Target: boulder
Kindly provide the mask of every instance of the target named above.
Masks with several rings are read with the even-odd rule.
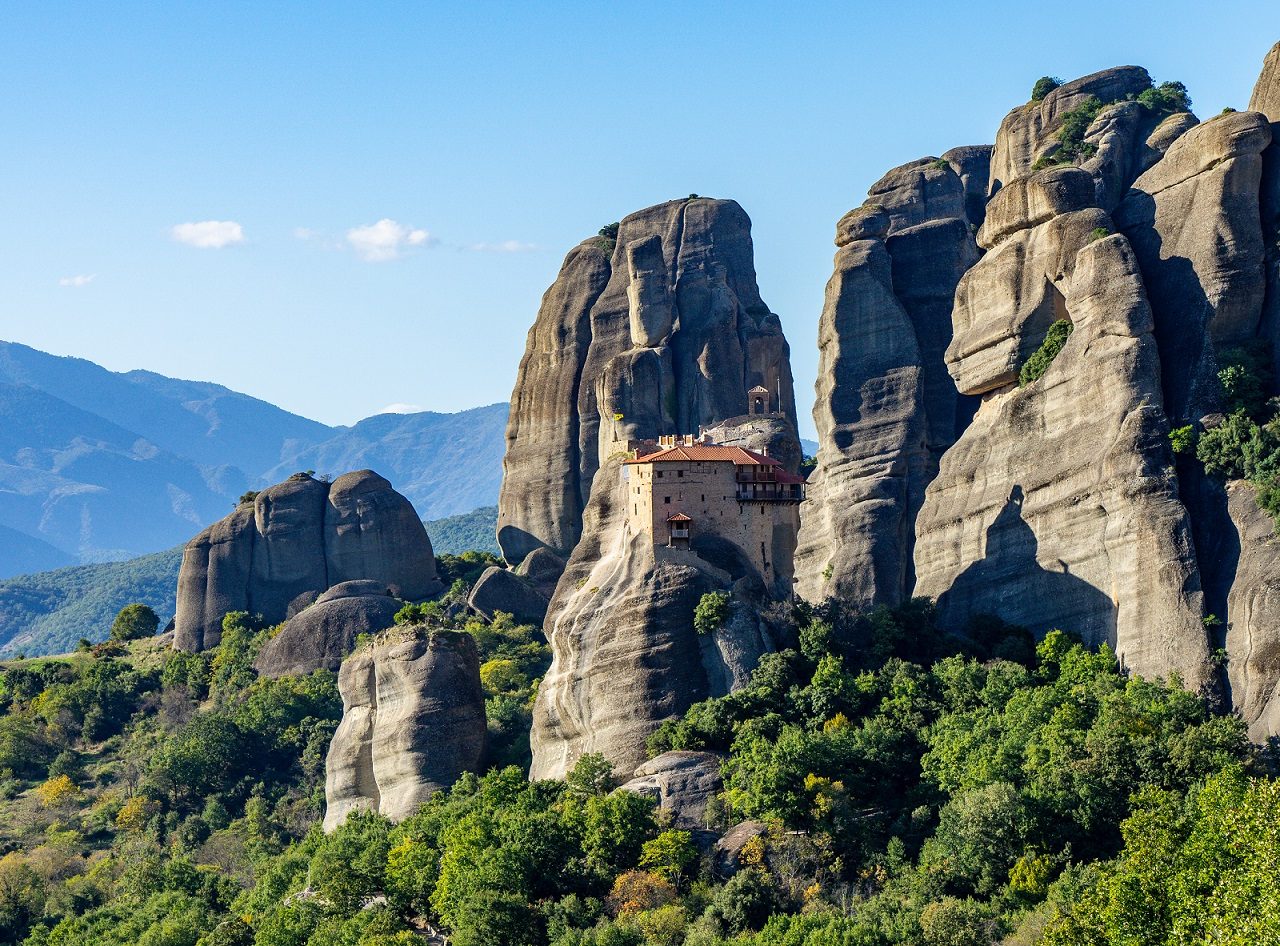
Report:
[[[664,203],[627,216],[619,224],[615,248],[600,240],[589,240],[568,256],[555,284],[548,291],[530,334],[513,395],[499,508],[498,539],[506,559],[514,565],[539,546],[566,558],[579,540],[593,476],[604,460],[626,447],[627,441],[698,429],[748,412],[747,391],[760,384],[772,392],[770,408],[796,424],[788,348],[778,319],[761,300],[755,277],[749,218],[734,201],[692,198]]]
[[[837,223],[835,243],[838,248],[860,240],[882,240],[888,234],[891,222],[890,214],[881,204],[867,203],[846,213]]]
[[[1096,204],[1111,213],[1117,208],[1135,179],[1143,172],[1158,161],[1178,137],[1198,122],[1190,112],[1177,113],[1162,120],[1136,101],[1123,101],[1102,109],[1085,133],[1085,143],[1093,149],[1093,154],[1079,163],[1081,168],[1094,177]]]
[[[267,677],[307,674],[319,669],[337,671],[360,637],[392,627],[403,602],[390,595],[386,586],[374,582],[352,581],[333,587],[318,597],[316,602],[288,619],[280,630],[264,646],[254,663],[255,670]]]
[[[539,594],[549,601],[566,566],[565,561],[545,547],[540,547],[529,554],[514,570],[516,574],[528,581]]]
[[[1063,214],[1098,206],[1093,178],[1086,170],[1072,167],[1054,167],[1011,181],[989,201],[985,220],[977,235],[977,244],[985,250],[990,250],[1012,235],[1035,227]]]
[[[1144,68],[1133,66],[1122,66],[1089,75],[1063,84],[1049,93],[1040,102],[1029,102],[1012,110],[1001,123],[992,155],[988,194],[993,195],[1003,187],[1016,179],[1028,175],[1038,160],[1051,154],[1057,147],[1057,137],[1065,115],[1095,97],[1106,105],[1136,96],[1152,86],[1150,76]]]
[[[611,241],[594,236],[568,252],[556,279],[543,296],[537,317],[529,332],[512,396],[503,464],[504,474],[499,500],[497,541],[506,559],[514,565],[536,548],[545,547],[565,557],[579,539],[586,483],[579,479],[577,399],[581,373],[591,339],[590,311],[611,276]]]
[[[765,597],[754,581],[734,582],[735,575],[710,560],[732,567],[731,554],[721,558],[710,551],[666,549],[662,558],[656,557],[648,536],[632,534],[627,527],[619,459],[613,457],[599,470],[584,517],[583,537],[569,561],[549,607],[544,627],[552,652],[552,662],[535,698],[531,738],[531,778],[562,778],[585,753],[601,753],[621,772],[633,771],[646,761],[645,741],[664,721],[680,716],[695,702],[724,694],[743,683],[763,653],[777,649],[775,641],[759,617],[762,604],[747,588]],[[732,620],[713,634],[699,635],[693,627],[693,612],[704,594],[713,590],[732,591]]]
[[[721,879],[726,879],[736,874],[743,865],[742,854],[745,847],[753,840],[767,837],[768,829],[764,823],[756,821],[746,821],[733,826],[715,844],[712,860],[714,874]]]
[[[1260,743],[1280,734],[1280,544],[1275,533],[1275,524],[1270,515],[1258,507],[1252,487],[1242,481],[1228,485],[1228,508],[1236,539],[1234,580],[1227,600],[1225,649],[1227,654],[1227,676],[1233,705],[1248,725],[1251,738]]]
[[[1249,110],[1265,114],[1271,122],[1280,122],[1280,41],[1270,49],[1265,58],[1263,68],[1251,95]]]
[[[185,546],[179,573],[176,611],[174,621],[175,649],[196,652],[215,647],[220,643],[223,617],[231,611],[248,611],[255,535],[253,503],[241,503],[230,515],[206,528]]]
[[[1122,235],[1069,241],[1059,232],[1053,256],[1061,264],[1040,274],[1057,277],[1063,315],[1075,329],[1041,378],[1024,387],[1010,386],[987,395],[975,418],[943,460],[916,521],[915,594],[937,598],[940,624],[961,631],[971,616],[988,612],[1040,634],[1053,628],[1076,632],[1092,645],[1111,643],[1125,667],[1147,676],[1178,674],[1191,689],[1208,690],[1215,684],[1188,515],[1180,502],[1168,443],[1152,317],[1133,249]],[[1006,250],[1019,244],[1010,238],[972,270],[1021,265]],[[996,314],[1009,333],[1027,331],[1027,323]],[[1079,213],[1064,216],[1027,232],[1050,231]],[[970,308],[976,318],[990,309]]]
[[[1007,236],[986,254],[980,263],[967,271],[958,284],[953,313],[954,335],[944,358],[961,394],[978,395],[1016,383],[1019,369],[1041,344],[1051,324],[1067,316],[1065,289],[1072,276],[1078,252],[1100,233],[1109,233],[1114,225],[1108,215],[1098,207],[1063,214]],[[988,207],[987,228],[1003,216],[995,198]],[[1072,172],[1077,177],[1089,178],[1082,170]],[[1007,190],[1018,191],[1018,181]]]
[[[942,454],[955,440],[971,412],[958,394],[943,357],[952,339],[951,306],[958,282],[979,257],[966,207],[979,204],[957,176],[957,199],[933,199],[931,211],[949,216],[928,220],[922,207],[889,228],[885,239],[844,243],[837,255],[819,327],[820,364],[814,418],[820,436],[816,469],[810,477],[796,557],[796,593],[815,603],[833,595],[858,606],[898,602],[911,591],[913,520]],[[950,151],[953,163],[973,174],[986,158],[985,148]],[[935,158],[904,166],[918,174],[935,172]],[[902,167],[877,184],[904,178]]]
[[[255,501],[255,535],[251,577],[248,590],[249,612],[260,614],[271,624],[283,618],[291,601],[304,592],[322,589],[328,587],[324,535],[325,510],[328,485],[304,473],[298,473],[281,483],[260,491]]]
[[[409,500],[394,490],[388,480],[370,470],[362,470],[341,475],[329,485],[324,521],[324,547],[327,565],[327,580],[332,585],[353,580],[375,578],[391,585],[398,595],[409,600],[418,600],[439,592],[443,586],[437,576],[432,547],[424,526]]]
[[[326,764],[326,832],[342,824],[352,810],[373,810],[397,822],[412,814],[436,792],[449,788],[464,772],[479,772],[484,757],[487,729],[475,639],[463,632],[413,630],[394,633],[353,654],[343,664],[338,677],[344,714],[331,742]]]
[[[720,773],[721,757],[712,753],[691,751],[670,751],[659,755],[639,766],[631,779],[621,785],[620,790],[630,791],[653,799],[661,810],[668,813],[675,828],[693,832],[703,831],[706,827],[706,810],[709,802],[724,789]]]
[[[421,599],[441,590],[430,540],[408,501],[375,473],[367,470],[346,474],[330,484],[300,473],[259,493],[253,503],[245,503],[192,539],[185,549],[179,576],[175,628],[175,647],[193,652],[214,647],[220,642],[222,617],[230,611],[248,611],[272,625],[292,619],[311,609],[331,587],[341,586],[340,598],[354,597],[352,582],[372,581],[361,594]],[[349,605],[342,609],[344,620],[354,620],[357,627],[378,620],[384,604],[365,606],[360,620]],[[345,632],[309,662],[329,666]],[[302,639],[318,641],[314,614]]]
[[[546,615],[548,599],[538,592],[533,585],[510,570],[492,565],[484,571],[473,587],[467,601],[470,609],[488,620],[492,620],[499,611],[511,614],[518,623],[541,626]]]

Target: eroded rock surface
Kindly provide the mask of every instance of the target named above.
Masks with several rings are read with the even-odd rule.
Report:
[[[541,626],[545,617],[548,601],[532,584],[510,570],[492,565],[482,574],[473,587],[467,602],[469,607],[487,620],[493,620],[498,612],[504,612],[512,615],[518,623]]]
[[[1094,239],[1087,228],[1054,226],[1076,215],[1069,213],[1034,228],[1045,231],[1046,250],[1013,260],[994,250],[974,269],[1017,267],[1023,260],[1050,259],[1059,264],[1038,278],[1056,277],[1064,315],[1075,327],[1065,346],[1041,378],[1024,387],[1011,386],[989,393],[972,424],[945,456],[918,518],[915,552],[916,594],[937,597],[942,624],[962,628],[970,616],[988,612],[1037,632],[1069,627],[1093,644],[1110,642],[1128,668],[1149,676],[1177,673],[1192,689],[1207,689],[1213,682],[1199,581],[1187,513],[1180,502],[1168,446],[1151,312],[1133,251],[1123,235]],[[1001,328],[987,332],[988,346],[958,346],[952,371],[978,389],[992,390],[998,381],[987,352],[1007,334],[1011,350],[1028,350],[1022,336],[1044,334],[1034,320],[1010,318],[1010,306],[972,308],[971,331],[982,331],[984,319]]]
[[[831,596],[859,605],[899,602],[911,590],[913,520],[940,459],[968,418],[943,358],[952,338],[951,305],[958,281],[980,256],[971,232],[984,213],[972,182],[989,160],[990,148],[971,147],[947,152],[947,160],[927,158],[891,171],[873,189],[866,205],[843,218],[837,229],[835,271],[828,285],[819,330],[820,364],[813,418],[820,434],[816,469],[810,478],[796,557],[796,592],[814,603]],[[901,208],[893,215],[878,202],[897,192]]]
[[[621,785],[620,789],[651,797],[661,810],[669,813],[675,828],[693,832],[703,831],[706,827],[705,815],[708,803],[724,789],[720,771],[721,757],[712,753],[689,751],[670,751],[659,755],[643,763],[636,769],[632,778]]]
[[[1146,69],[1134,66],[1123,66],[1106,70],[1065,83],[1052,91],[1039,102],[1029,102],[1012,110],[1001,123],[991,161],[991,171],[988,192],[992,196],[1003,186],[1030,173],[1038,160],[1052,154],[1058,147],[1057,136],[1065,115],[1095,97],[1105,104],[1136,96],[1153,85]]]
[[[254,664],[259,673],[268,677],[305,674],[321,669],[337,671],[361,634],[372,634],[392,627],[395,615],[403,605],[385,585],[370,581],[348,581],[328,589],[311,604],[287,619],[280,631],[265,644]]]
[[[343,717],[333,737],[326,762],[326,797],[325,830],[334,830],[353,810],[373,810],[397,822],[411,815],[436,792],[449,788],[463,773],[479,771],[484,757],[487,729],[478,658],[473,637],[463,632],[414,630],[395,632],[348,657],[338,676],[343,703]]]
[[[1280,732],[1280,568],[1280,541],[1276,537],[1274,520],[1256,504],[1253,488],[1241,481],[1228,486],[1228,509],[1236,535],[1236,566],[1233,584],[1228,598],[1226,643],[1227,673],[1233,704],[1249,726],[1251,738],[1261,742]]]
[[[676,432],[689,433],[748,412],[747,391],[759,384],[770,392],[769,410],[796,422],[788,350],[778,319],[761,300],[755,277],[749,218],[734,201],[694,198],[663,203],[623,218],[607,260],[599,241],[589,240],[571,254],[545,298],[529,339],[513,395],[499,514],[499,545],[512,565],[541,545],[566,558],[582,534],[582,515],[597,468],[630,440]]]
[[[430,541],[411,504],[376,473],[366,470],[346,474],[329,484],[302,473],[258,493],[252,504],[246,503],[190,540],[185,550],[178,583],[175,647],[194,652],[218,645],[225,613],[240,610],[259,615],[271,625],[297,615],[333,585],[359,579],[373,580],[395,595],[409,599],[425,598],[441,589]]]

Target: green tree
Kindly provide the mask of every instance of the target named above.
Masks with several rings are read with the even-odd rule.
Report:
[[[145,604],[133,603],[122,608],[114,619],[110,632],[110,640],[124,642],[151,637],[156,634],[159,624],[159,619],[154,610]]]

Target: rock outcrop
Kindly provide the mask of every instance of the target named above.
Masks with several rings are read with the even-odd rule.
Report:
[[[1265,289],[1264,253],[1259,204],[1263,152],[1272,140],[1266,117],[1254,112],[1227,113],[1192,128],[1171,145],[1164,158],[1138,178],[1116,214],[1116,221],[1134,245],[1155,315],[1155,333],[1161,352],[1166,410],[1172,418],[1194,420],[1217,405],[1216,350],[1252,340],[1258,332]]]
[[[321,669],[336,671],[353,648],[360,635],[372,634],[391,627],[402,604],[386,586],[373,581],[358,580],[339,583],[319,595],[316,600],[289,617],[276,635],[265,644],[254,664],[260,674],[269,677],[306,674]]]
[[[538,592],[532,584],[510,570],[492,565],[478,579],[472,589],[467,602],[470,609],[491,622],[498,612],[510,613],[517,622],[541,626],[546,614],[548,598]]]
[[[345,474],[330,484],[301,473],[262,491],[192,539],[186,547],[179,576],[174,646],[193,652],[217,646],[225,613],[240,610],[260,615],[270,625],[286,620],[335,584],[364,579],[376,581],[398,597],[417,601],[441,590],[430,541],[411,504],[375,472],[367,470]]]
[[[1142,67],[1124,66],[1106,70],[1065,83],[1050,92],[1040,101],[1027,103],[1012,110],[1001,123],[991,160],[988,194],[993,195],[1003,186],[1030,173],[1038,160],[1050,157],[1059,147],[1057,138],[1065,115],[1094,98],[1105,104],[1117,102],[1136,96],[1152,86],[1149,74]]]
[[[668,814],[675,828],[693,832],[701,832],[706,830],[706,810],[709,802],[724,789],[720,771],[721,757],[712,753],[691,751],[669,751],[645,762],[636,769],[632,778],[622,784],[619,790],[629,791],[652,798],[661,810]]]
[[[342,665],[338,682],[343,701],[343,716],[331,743],[326,763],[326,795],[325,830],[334,830],[354,810],[374,810],[395,821],[413,814],[433,793],[449,788],[462,773],[479,771],[484,756],[487,728],[475,640],[466,633],[417,629],[395,632],[350,656]]]
[[[809,482],[796,561],[796,593],[813,602],[833,596],[858,605],[898,602],[913,584],[912,553],[914,518],[942,454],[953,442],[968,415],[943,360],[952,337],[951,306],[957,283],[979,256],[971,231],[983,214],[971,182],[989,159],[989,149],[973,147],[948,152],[949,160],[926,158],[890,172],[874,186],[867,204],[845,216],[837,226],[835,272],[829,282],[819,329],[820,364],[814,418],[819,434],[817,467]],[[888,206],[910,208],[891,213],[880,200],[907,192]]]
[[[1225,638],[1228,683],[1233,704],[1250,728],[1250,737],[1260,742],[1280,733],[1280,620],[1280,543],[1275,534],[1275,523],[1268,514],[1256,505],[1253,488],[1244,483],[1233,483],[1228,488],[1228,508],[1234,531],[1234,578],[1227,602],[1228,623]]]
[[[692,198],[656,205],[622,219],[612,247],[607,238],[588,240],[569,255],[555,284],[548,291],[530,335],[513,395],[497,537],[506,559],[514,565],[539,546],[566,558],[582,535],[582,516],[596,471],[610,455],[625,448],[627,440],[693,431],[748,412],[747,391],[759,384],[770,392],[768,411],[784,415],[794,427],[795,413],[787,345],[778,319],[761,300],[755,278],[749,218],[734,201]]]
[[[943,459],[939,475],[930,486],[916,525],[916,594],[937,597],[942,624],[961,629],[970,616],[987,612],[1040,633],[1054,627],[1073,629],[1092,644],[1111,643],[1126,666],[1146,675],[1178,674],[1193,689],[1209,688],[1213,677],[1188,516],[1178,498],[1161,399],[1159,363],[1151,315],[1135,255],[1123,235],[1098,237],[1093,228],[1101,211],[1070,210],[1041,224],[1027,212],[1028,230],[1009,234],[970,272],[957,296],[957,335],[947,359],[963,392],[988,393],[972,424]],[[1037,349],[1053,317],[1069,318],[1075,329],[1041,378],[1023,387],[1015,386],[1017,358]],[[1002,288],[1044,286],[1039,294],[1022,294]],[[1002,217],[993,200],[986,225]]]

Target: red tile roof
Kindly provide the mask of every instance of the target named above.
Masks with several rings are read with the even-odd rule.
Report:
[[[688,521],[692,521],[692,518],[682,513],[677,513],[667,518],[667,522]]]
[[[749,451],[740,447],[708,444],[699,444],[691,446],[681,446],[659,450],[654,453],[625,461],[626,463],[685,462],[693,461],[732,462],[738,465],[759,465],[776,467],[781,465],[779,460]]]

